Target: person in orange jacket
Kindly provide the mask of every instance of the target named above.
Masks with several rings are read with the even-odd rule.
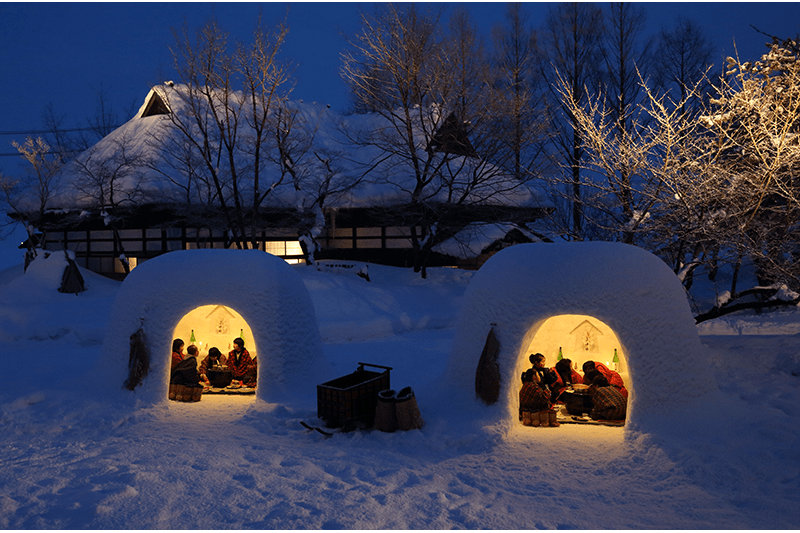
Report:
[[[583,369],[584,373],[583,382],[588,384],[592,383],[597,374],[604,376],[612,387],[616,388],[627,401],[629,394],[619,373],[610,369],[600,362],[588,361],[583,364]]]

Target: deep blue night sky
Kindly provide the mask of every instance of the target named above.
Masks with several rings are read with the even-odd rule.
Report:
[[[181,28],[185,20],[192,31],[214,14],[223,28],[231,32],[233,39],[249,41],[260,9],[267,28],[288,13],[289,36],[283,56],[296,64],[297,85],[292,97],[329,104],[341,112],[349,106],[346,89],[339,76],[340,52],[347,46],[341,32],[351,36],[359,30],[359,12],[373,12],[373,3],[267,3],[0,3],[0,91],[4,104],[0,117],[0,154],[14,152],[11,140],[24,141],[24,135],[8,135],[4,133],[42,129],[44,108],[50,103],[58,115],[65,115],[64,127],[85,126],[86,119],[94,113],[97,91],[104,90],[123,122],[130,118],[125,111],[141,104],[151,85],[174,78],[171,69],[172,28]],[[672,25],[679,14],[696,21],[719,49],[720,58],[732,54],[735,39],[741,58],[758,59],[768,39],[751,28],[751,24],[766,33],[792,38],[800,32],[800,3],[719,3],[646,3],[649,34]],[[506,3],[466,3],[486,40],[491,26],[503,22]],[[532,27],[542,25],[550,3],[526,3]],[[18,157],[0,157],[0,171],[14,175]]]

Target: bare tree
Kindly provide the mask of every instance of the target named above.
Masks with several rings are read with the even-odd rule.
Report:
[[[280,22],[270,33],[258,21],[252,45],[238,44],[233,52],[229,49],[228,34],[212,19],[192,37],[185,27],[181,33],[175,33],[176,45],[173,51],[176,69],[183,84],[180,89],[164,89],[161,94],[171,111],[167,116],[180,140],[173,141],[168,151],[178,167],[188,171],[192,180],[185,188],[188,198],[192,198],[191,185],[195,186],[200,198],[209,200],[220,208],[233,243],[243,248],[255,247],[260,209],[268,195],[284,182],[287,172],[283,158],[279,159],[283,171],[275,173],[267,169],[270,159],[268,152],[287,143],[285,101],[290,92],[289,67],[278,58],[289,28]],[[164,138],[155,140],[159,144],[167,144]]]
[[[23,158],[30,164],[29,171],[20,184],[26,190],[32,193],[36,201],[36,218],[41,218],[58,184],[58,174],[62,165],[60,158],[51,154],[51,148],[41,137],[33,138],[28,136],[22,146],[14,140],[11,144],[18,150]]]
[[[474,82],[487,79],[479,41],[465,13],[457,11],[448,34],[439,32],[440,11],[422,11],[413,4],[384,4],[375,16],[362,15],[362,30],[351,43],[352,49],[344,55],[343,75],[357,104],[381,118],[370,129],[350,132],[352,144],[361,148],[357,153],[372,153],[372,159],[360,161],[367,178],[394,189],[406,202],[385,206],[386,223],[410,228],[415,270],[425,277],[427,263],[434,247],[458,232],[478,216],[501,217],[500,211],[478,215],[480,209],[492,210],[493,201],[517,193],[523,185],[502,171],[493,156],[499,156],[497,137],[490,134],[488,112],[483,84]]]
[[[650,66],[650,49],[652,41],[642,41],[642,34],[646,19],[644,8],[640,5],[625,3],[611,3],[608,8],[607,31],[601,48],[605,66],[605,100],[619,142],[629,142],[631,138],[632,119],[637,105],[641,102],[641,88],[640,83],[642,72],[647,72]],[[617,228],[628,227],[634,216],[632,181],[636,176],[627,168],[621,166],[614,175],[606,175],[609,184],[613,189],[619,212],[615,208],[611,217],[617,220]],[[623,242],[632,243],[634,232],[624,230],[619,237]]]
[[[719,292],[717,305],[711,310],[698,311],[697,321],[745,308],[767,307],[800,301],[800,250],[796,245],[800,217],[797,176],[800,165],[800,90],[800,62],[792,41],[777,43],[759,61],[751,63],[730,58],[728,75],[716,81],[718,93],[709,100],[710,105],[692,121],[683,112],[707,98],[703,90],[710,85],[702,80],[686,90],[687,97],[695,102],[674,101],[666,95],[657,93],[640,79],[645,98],[631,117],[627,138],[620,137],[615,127],[616,114],[600,94],[582,105],[570,93],[569,83],[560,84],[565,102],[581,127],[589,167],[612,180],[624,168],[636,175],[632,190],[634,214],[629,230],[638,232],[638,242],[674,265],[687,287],[691,285],[691,272],[700,265],[706,265],[711,273],[721,264],[730,263],[734,274],[729,290]],[[762,286],[739,289],[736,275],[743,258],[749,258],[757,264]],[[597,184],[599,194],[614,194],[613,186]]]
[[[498,136],[511,153],[511,164],[510,169],[518,180],[525,180],[529,175],[537,174],[541,167],[541,161],[547,134],[545,121],[541,119],[544,109],[540,94],[534,88],[535,73],[536,35],[528,26],[528,18],[525,13],[523,3],[509,3],[507,9],[505,25],[493,28],[492,32],[494,45],[493,78],[493,86],[495,90],[490,101],[494,103],[497,109],[496,114],[500,123]]]
[[[574,2],[557,4],[549,10],[546,24],[540,33],[538,74],[545,83],[549,104],[547,108],[553,132],[550,138],[566,175],[565,182],[570,186],[569,199],[571,206],[571,227],[567,230],[571,239],[580,240],[584,237],[583,218],[582,178],[583,142],[575,117],[570,114],[570,109],[562,106],[560,97],[557,92],[558,78],[570,84],[570,93],[582,103],[588,92],[598,85],[600,78],[599,68],[601,64],[600,45],[604,33],[602,11],[596,4]]]
[[[21,179],[16,179],[0,174],[0,190],[3,202],[8,206],[8,214],[14,214],[11,218],[24,224],[29,237],[27,241],[26,264],[37,256],[37,250],[41,245],[34,235],[34,226],[38,224],[47,210],[58,187],[60,169],[62,165],[60,158],[52,153],[51,148],[41,137],[27,137],[22,145],[13,140],[12,144],[29,164],[27,171]]]
[[[800,190],[797,176],[800,169],[800,65],[800,52],[796,40],[788,39],[782,42],[775,37],[769,50],[759,61],[747,62],[728,57],[728,76],[720,80],[717,93],[711,101],[713,107],[701,119],[720,147],[719,166],[728,172],[730,179],[744,194],[747,201],[738,212],[737,226],[744,249],[759,267],[759,277],[764,285],[783,284],[795,291],[800,291],[800,251],[796,245],[800,220]]]
[[[439,171],[450,157],[442,157],[428,148],[436,132],[444,121],[441,94],[449,92],[450,78],[445,74],[442,50],[442,38],[437,32],[440,12],[421,13],[414,4],[404,5],[384,4],[375,16],[362,15],[362,31],[351,43],[352,50],[345,53],[342,74],[349,86],[356,104],[372,110],[383,119],[383,126],[373,132],[355,132],[354,144],[378,148],[376,159],[363,165],[373,168],[389,168],[379,179],[408,193],[410,206],[422,207],[438,188]],[[417,220],[408,221],[415,257],[414,270],[424,274],[425,255],[431,248],[430,234],[434,231],[435,220],[430,220],[425,210],[416,210]],[[404,180],[410,172],[411,181]]]
[[[45,137],[45,142],[50,145],[54,156],[58,157],[62,164],[89,147],[79,135],[72,135],[69,129],[64,126],[65,116],[56,114],[52,104],[48,104],[45,109],[42,119],[47,133]]]
[[[681,111],[684,116],[698,112],[704,101],[688,97],[690,93],[699,83],[708,83],[706,76],[712,60],[713,50],[709,39],[695,22],[684,17],[678,17],[672,29],[662,29],[658,38],[658,60],[654,64],[655,81],[658,87],[668,92],[672,101],[681,103]],[[705,95],[710,87],[702,85],[700,92]]]
[[[42,120],[46,133],[44,139],[51,147],[51,151],[60,158],[62,163],[68,162],[109,134],[125,121],[125,117],[131,118],[137,109],[135,100],[120,114],[111,101],[108,89],[102,86],[95,91],[94,114],[85,119],[85,125],[78,127],[70,127],[65,125],[66,115],[58,115],[51,104],[46,105]]]
[[[76,175],[74,183],[75,188],[91,200],[94,208],[111,208],[126,204],[135,204],[142,200],[144,194],[142,190],[143,170],[146,165],[146,156],[134,146],[130,138],[123,135],[118,138],[109,139],[103,150],[92,147],[72,162]]]

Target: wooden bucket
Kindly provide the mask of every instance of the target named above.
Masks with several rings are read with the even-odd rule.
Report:
[[[386,432],[393,432],[398,428],[395,400],[395,390],[389,389],[380,392],[379,391],[373,428]]]
[[[198,402],[201,400],[203,389],[202,387],[193,387],[192,389],[191,387],[192,394],[191,399],[190,401],[194,402]]]
[[[397,392],[395,405],[397,420],[397,429],[402,430],[419,429],[423,427],[424,423],[413,391],[410,387],[406,387]]]
[[[175,385],[175,400],[178,401],[186,401],[185,396],[188,391],[186,389],[188,388],[183,385]]]

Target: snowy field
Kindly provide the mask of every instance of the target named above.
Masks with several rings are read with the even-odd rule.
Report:
[[[197,404],[171,402],[130,411],[108,403],[99,392],[94,367],[101,351],[108,315],[119,284],[83,270],[88,290],[76,296],[57,293],[47,275],[23,275],[20,252],[7,246],[0,272],[0,360],[6,377],[0,393],[0,527],[7,529],[794,529],[800,526],[800,388],[798,344],[800,312],[792,310],[764,315],[740,315],[700,325],[701,338],[713,361],[717,385],[731,402],[721,415],[663,421],[671,431],[648,435],[618,428],[569,425],[549,429],[516,426],[506,433],[484,428],[463,416],[458,406],[441,402],[437,387],[450,351],[456,315],[471,272],[433,268],[427,281],[403,269],[370,266],[371,283],[356,276],[296,267],[314,302],[327,357],[333,362],[336,376],[352,373],[359,361],[392,366],[392,388],[413,387],[426,426],[421,430],[391,433],[358,431],[326,437],[304,429],[299,422],[317,423],[315,382],[282,406],[246,397],[206,396]],[[664,365],[681,365],[680,353]]]

